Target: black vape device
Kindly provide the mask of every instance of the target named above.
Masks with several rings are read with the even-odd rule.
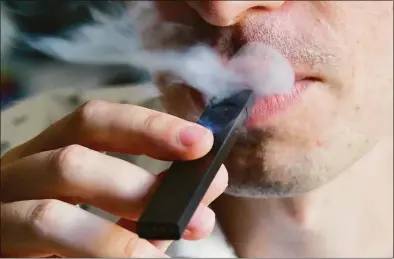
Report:
[[[211,102],[205,109],[198,122],[201,125],[212,130],[214,137],[214,141],[212,149],[204,157],[190,161],[174,161],[167,172],[137,223],[136,229],[138,236],[145,239],[164,240],[176,240],[180,239],[189,222],[223,162],[228,155],[237,138],[239,132],[243,128],[254,103],[253,91],[249,90],[243,90],[225,99],[215,102]]]

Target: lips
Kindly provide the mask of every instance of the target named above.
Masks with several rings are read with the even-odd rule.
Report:
[[[271,118],[298,102],[301,96],[304,92],[311,84],[323,81],[319,78],[319,74],[313,73],[307,73],[308,69],[304,66],[300,66],[300,63],[293,60],[288,60],[295,74],[294,83],[290,91],[286,93],[269,95],[255,100],[255,104],[249,116],[248,125],[250,127],[262,127]],[[214,47],[222,58],[224,66],[230,64],[237,53],[246,43],[243,45],[239,45],[235,48],[227,48],[230,42],[227,42],[227,47],[219,44]],[[258,52],[253,58],[259,58]],[[234,45],[234,40],[232,42]]]
[[[257,127],[262,126],[272,117],[283,111],[287,108],[297,103],[299,100],[302,94],[307,88],[310,85],[314,83],[318,79],[310,78],[305,78],[303,79],[296,80],[294,85],[290,93],[286,94],[281,94],[269,96],[262,98],[257,99],[250,115],[248,122],[248,127]]]
[[[312,84],[324,81],[320,78],[320,74],[318,71],[314,71],[310,64],[306,64],[303,60],[296,59],[290,55],[286,55],[281,51],[282,49],[274,45],[271,46],[281,52],[283,57],[287,58],[295,73],[294,84],[290,92],[286,94],[280,94],[270,95],[263,98],[258,98],[253,108],[248,121],[248,127],[261,127],[273,117],[274,117],[290,107],[297,104],[305,90]],[[222,28],[214,33],[207,33],[204,38],[208,44],[212,46],[220,57],[224,66],[229,65],[240,49],[241,49],[251,41],[266,44],[264,39],[259,39],[249,40],[243,35],[235,33],[233,28]],[[205,102],[201,94],[192,88],[187,87],[195,105],[203,110]]]
[[[304,92],[310,85],[320,81],[319,79],[315,78],[308,77],[302,78],[297,79],[290,93],[286,94],[279,94],[256,99],[248,120],[246,125],[250,128],[257,128],[262,127],[268,122],[270,118],[274,117],[297,103]],[[204,109],[205,104],[201,94],[194,89],[189,87],[185,83],[183,86],[187,88],[191,97],[192,97],[194,104],[201,109]]]
[[[316,77],[303,74],[295,74],[295,82],[290,92],[286,94],[278,94],[267,96],[263,98],[257,98],[250,114],[249,115],[249,119],[246,125],[251,128],[257,128],[262,127],[268,122],[270,118],[274,117],[292,106],[297,104],[305,90],[311,85],[317,82],[323,81]],[[205,103],[204,99],[200,92],[190,87],[186,84],[181,84],[188,89],[189,96],[191,97],[195,105],[201,109],[204,109]]]
[[[305,73],[294,72],[297,68],[288,62],[284,56],[277,52],[277,56],[270,56],[271,58],[266,59],[267,49],[261,45],[257,45],[248,49],[252,49],[252,53],[247,53],[247,56],[241,54],[241,59],[236,55],[229,59],[226,64],[231,66],[234,60],[241,61],[236,68],[241,68],[241,72],[246,69],[249,71],[243,76],[251,77],[251,88],[255,91],[256,97],[255,104],[249,116],[248,127],[262,127],[272,117],[276,115],[290,106],[296,104],[307,87],[319,80],[318,78]],[[254,70],[254,73],[248,70]]]

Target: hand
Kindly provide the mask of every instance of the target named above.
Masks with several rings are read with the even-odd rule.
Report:
[[[1,255],[9,257],[45,257],[50,256],[75,257],[165,257],[164,253],[171,241],[154,241],[141,239],[133,232],[136,221],[160,178],[128,162],[105,155],[100,151],[107,151],[140,155],[144,154],[157,159],[166,160],[183,159],[187,160],[199,158],[209,151],[213,143],[213,136],[211,132],[200,126],[166,114],[136,106],[109,103],[101,101],[91,101],[57,122],[33,139],[9,151],[1,159]],[[213,211],[206,206],[219,196],[227,185],[227,171],[222,167],[187,228],[183,238],[193,240],[205,237],[212,231],[215,219]],[[76,203],[87,203],[107,211],[122,218],[118,224],[114,224],[77,207]]]

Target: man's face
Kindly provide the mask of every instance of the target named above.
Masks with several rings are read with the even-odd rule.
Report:
[[[154,4],[162,20],[187,25],[189,29],[172,29],[169,35],[160,21],[154,26],[145,26],[143,33],[146,47],[153,49],[174,49],[202,42],[211,44],[224,59],[229,59],[242,46],[253,41],[268,44],[280,51],[292,64],[297,79],[292,96],[279,96],[276,109],[270,109],[273,99],[262,101],[255,107],[252,122],[247,131],[237,142],[225,164],[229,172],[229,193],[239,195],[293,195],[315,189],[336,177],[372,149],[376,143],[392,132],[393,76],[393,6],[392,2],[332,1],[323,2],[311,1],[301,2],[257,1],[158,1]],[[171,85],[164,75],[156,75],[156,82],[163,95],[163,103],[168,112],[187,119],[192,118],[201,113],[203,104],[198,93],[184,85]],[[280,99],[291,100],[288,104]]]

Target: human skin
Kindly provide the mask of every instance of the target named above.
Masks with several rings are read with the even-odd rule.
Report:
[[[216,203],[216,212],[237,252],[243,257],[282,256],[392,256],[392,229],[392,199],[392,178],[393,70],[393,2],[353,1],[185,1],[158,1],[154,5],[160,16],[160,21],[169,21],[189,26],[193,34],[174,30],[170,36],[162,37],[160,24],[145,27],[142,35],[148,49],[175,49],[201,42],[210,43],[225,60],[230,59],[237,49],[251,41],[258,41],[275,47],[290,61],[298,78],[308,79],[308,85],[300,95],[298,100],[273,116],[257,118],[252,126],[248,128],[248,135],[236,144],[225,164],[229,173],[229,185],[224,196]],[[199,93],[184,85],[172,85],[163,73],[156,76],[156,82],[162,93],[163,104],[169,113],[188,119],[195,118],[201,111],[203,106]],[[339,215],[344,213],[358,217],[353,223],[359,231],[355,234]],[[294,221],[287,227],[283,222],[275,223],[274,218],[289,217]],[[270,225],[273,232],[280,232],[277,244],[265,225]],[[377,203],[373,210],[367,210],[366,200]],[[226,219],[220,215],[237,215],[242,209],[242,215]],[[369,198],[364,197],[363,189],[368,184]],[[316,244],[313,249],[305,244],[312,240]],[[290,236],[287,244],[283,241],[286,235]],[[346,247],[338,246],[341,242],[350,245]],[[367,240],[360,241],[360,232]],[[367,175],[372,169],[373,177]],[[323,206],[321,202],[331,200]],[[129,9],[133,13],[133,3]],[[367,228],[371,224],[376,227]]]
[[[292,63],[296,71],[315,80],[302,94],[299,101],[269,118],[255,120],[246,139],[238,143],[231,156],[233,164],[227,163],[231,175],[229,193],[220,197],[212,206],[229,241],[241,257],[393,257],[393,234],[392,99],[392,2],[340,2],[196,1],[156,1],[161,18],[189,24],[194,31],[173,30],[169,36],[159,22],[154,30],[143,31],[146,48],[177,48],[203,40],[214,45],[224,60],[246,42],[259,39],[279,49]],[[1,158],[1,255],[9,257],[47,256],[54,255],[66,257],[165,257],[164,252],[171,242],[147,241],[136,237],[134,222],[160,179],[138,167],[105,155],[99,151],[145,154],[160,159],[193,159],[204,155],[212,145],[212,136],[209,132],[181,134],[180,130],[192,124],[184,120],[136,106],[92,101],[57,122],[33,139],[11,150]],[[227,183],[227,171],[222,167],[189,225],[184,237],[194,240],[206,237],[213,228],[214,214],[207,206],[222,193]],[[200,95],[184,86],[165,87],[165,76],[157,75],[163,94],[163,101],[168,111],[182,118],[193,119],[201,108]],[[123,218],[118,224],[111,224],[71,205],[79,202],[92,204]],[[245,159],[250,166],[245,169]]]
[[[49,256],[72,257],[148,258],[155,257],[162,258],[167,256],[163,253],[172,242],[140,239],[135,233],[135,223],[161,178],[135,165],[104,154],[100,151],[120,152],[139,155],[143,154],[160,159],[193,159],[203,156],[211,147],[213,140],[212,133],[200,126],[167,114],[132,105],[110,103],[102,101],[90,101],[72,113],[54,123],[39,135],[7,152],[1,159],[1,245],[0,256],[5,257],[45,257]],[[215,221],[215,214],[207,206],[223,192],[227,183],[227,172],[222,166],[192,218],[183,237],[192,240],[204,238],[211,232]],[[73,206],[79,203],[91,204],[123,219],[116,224],[105,220],[88,212]]]

